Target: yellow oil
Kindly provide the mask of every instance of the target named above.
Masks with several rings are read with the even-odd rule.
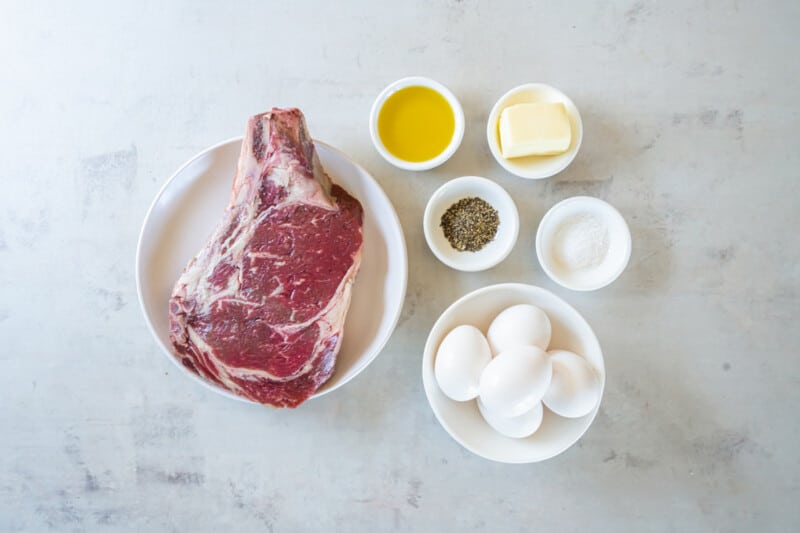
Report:
[[[425,86],[411,86],[399,90],[390,95],[381,108],[378,117],[378,133],[385,148],[397,158],[409,162],[421,162],[431,160],[443,152],[450,143],[455,131],[455,115],[447,100],[438,92]]]

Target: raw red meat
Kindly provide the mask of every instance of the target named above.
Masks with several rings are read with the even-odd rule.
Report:
[[[281,407],[295,407],[311,396],[331,376],[342,339],[343,328],[351,297],[351,287],[360,266],[362,247],[362,205],[342,188],[332,183],[321,166],[299,109],[275,109],[249,119],[228,208],[206,246],[191,260],[176,283],[170,301],[170,332],[175,354],[187,368],[214,383],[255,402]]]

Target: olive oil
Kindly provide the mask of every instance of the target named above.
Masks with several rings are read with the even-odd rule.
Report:
[[[411,86],[400,89],[389,96],[381,108],[378,117],[378,133],[385,148],[396,158],[409,162],[424,162],[435,158],[445,150],[452,140],[455,130],[455,114],[445,97],[433,89],[422,86]]]

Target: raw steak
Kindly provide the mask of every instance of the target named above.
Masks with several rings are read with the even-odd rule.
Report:
[[[340,187],[332,183],[319,162],[303,116],[299,109],[276,109],[249,119],[229,204],[222,219],[205,247],[191,260],[176,283],[170,301],[170,332],[175,354],[187,368],[214,383],[255,402],[282,407],[296,407],[314,393],[331,375],[342,340],[343,328],[351,297],[351,287],[360,265],[363,240],[361,204]]]

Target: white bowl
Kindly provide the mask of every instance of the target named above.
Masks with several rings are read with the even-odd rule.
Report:
[[[519,215],[513,199],[501,186],[488,179],[475,176],[465,176],[448,181],[433,193],[428,202],[424,213],[423,226],[425,238],[430,249],[439,260],[454,269],[469,272],[481,271],[495,266],[509,255],[517,240],[519,229]],[[480,197],[498,211],[499,224],[495,238],[479,251],[473,252],[456,250],[448,242],[440,225],[441,217],[449,207],[459,200],[468,197]]]
[[[439,423],[454,439],[471,452],[490,460],[507,463],[528,463],[542,461],[562,453],[576,442],[587,430],[597,414],[600,402],[591,413],[583,417],[570,419],[558,416],[545,408],[543,421],[539,429],[530,437],[519,439],[508,438],[493,430],[479,413],[476,401],[458,402],[449,399],[439,388],[434,375],[434,359],[440,343],[447,333],[458,325],[470,324],[485,332],[496,315],[508,307],[518,304],[531,304],[539,307],[547,313],[552,325],[551,349],[565,349],[581,355],[592,365],[601,381],[601,398],[605,383],[605,369],[602,351],[593,330],[578,312],[563,300],[546,290],[535,286],[520,284],[500,284],[481,288],[460,298],[444,311],[431,329],[424,348],[422,371],[424,389],[429,403]]]
[[[533,179],[541,179],[550,177],[564,170],[573,160],[577,154],[582,142],[583,130],[581,117],[576,106],[564,93],[548,85],[537,83],[532,83],[515,87],[502,96],[492,108],[487,123],[487,139],[491,152],[498,163],[511,173],[522,178]],[[534,156],[506,159],[501,155],[498,123],[500,115],[503,109],[516,104],[537,102],[560,102],[564,103],[571,126],[572,136],[571,144],[566,152],[562,154],[549,156]]]
[[[230,197],[230,189],[241,147],[241,138],[235,138],[210,147],[188,161],[170,177],[156,196],[145,218],[138,241],[135,272],[138,297],[146,322],[158,345],[183,374],[217,393],[232,399],[249,401],[191,372],[173,356],[169,332],[168,304],[173,285],[191,257],[203,246],[220,218]],[[332,179],[360,201],[364,209],[364,250],[360,271],[353,286],[351,303],[344,326],[344,334],[333,375],[316,392],[313,397],[319,397],[344,385],[365,369],[382,350],[398,322],[404,301],[407,279],[407,254],[402,228],[390,201],[371,175],[341,152],[319,141],[314,142],[321,163]]]
[[[440,83],[429,78],[416,76],[399,79],[387,86],[378,96],[372,106],[369,125],[371,138],[376,149],[387,162],[401,169],[416,171],[428,170],[436,167],[447,161],[457,150],[463,138],[465,127],[464,113],[461,104],[452,92]],[[385,147],[378,133],[378,115],[385,102],[395,91],[412,86],[423,86],[434,90],[442,95],[446,99],[453,111],[455,118],[455,130],[450,143],[444,151],[436,157],[427,161],[419,162],[411,162],[400,159],[391,154]]]
[[[577,196],[563,200],[552,207],[541,220],[536,234],[536,251],[538,259],[545,272],[553,281],[566,288],[578,291],[591,291],[607,286],[618,278],[625,269],[630,259],[632,244],[630,231],[627,224],[619,211],[605,201],[593,197]],[[570,271],[556,259],[553,252],[554,242],[561,224],[568,218],[583,213],[590,214],[605,223],[608,229],[609,248],[604,261],[595,268],[577,271]]]

